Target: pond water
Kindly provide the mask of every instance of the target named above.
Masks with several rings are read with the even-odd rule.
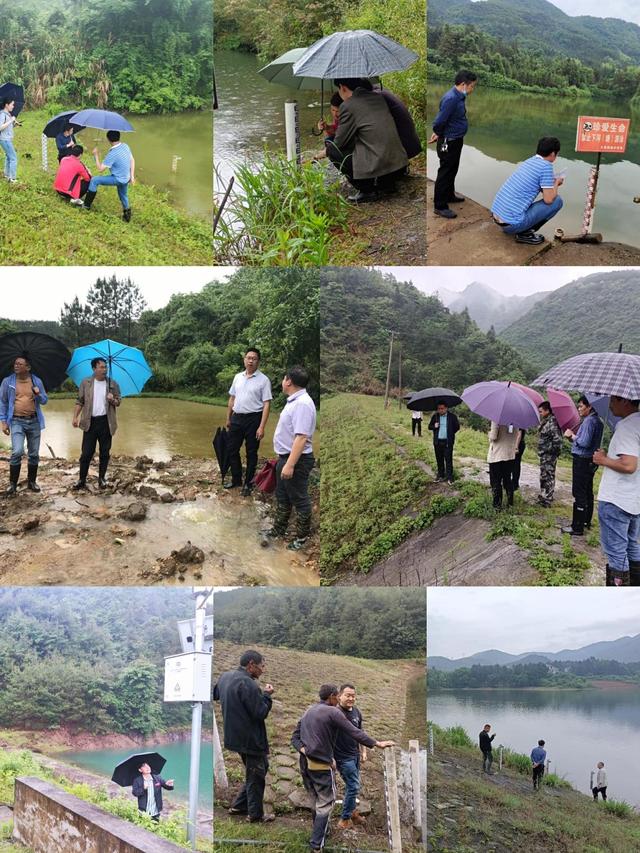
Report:
[[[640,749],[640,686],[614,684],[608,687],[577,690],[525,690],[519,689],[429,691],[427,718],[442,727],[461,725],[475,743],[484,724],[489,723],[496,734],[494,752],[499,744],[528,755],[539,739],[545,739],[551,771],[565,777],[580,791],[589,793],[590,772],[598,761],[604,761],[608,776],[608,797],[618,800],[625,800],[637,808],[640,804],[640,784],[637,771],[637,756]]]
[[[172,743],[164,743],[159,745],[147,744],[139,750],[143,752],[157,751],[168,760],[162,772],[163,779],[174,779],[175,787],[173,792],[163,791],[163,797],[168,801],[188,802],[190,751],[190,741],[186,740]],[[60,755],[61,759],[79,767],[95,772],[110,779],[115,765],[129,756],[133,750],[88,750],[77,752],[65,752]],[[199,807],[210,811],[213,806],[213,758],[212,743],[206,742],[201,745],[200,758]]]
[[[212,111],[204,110],[162,115],[137,115],[127,116],[136,132],[123,135],[123,140],[129,144],[136,162],[136,176],[142,183],[155,186],[159,189],[168,193],[173,204],[190,213],[210,220],[212,216],[212,193],[213,179],[212,150]],[[86,129],[78,137],[85,150],[97,145],[103,156],[108,149],[104,132]],[[176,172],[172,168],[175,157],[181,158],[176,162]],[[84,157],[88,164],[91,158]]]
[[[541,230],[547,237],[551,236],[556,227],[562,227],[569,233],[580,233],[590,168],[596,161],[596,154],[579,154],[574,151],[578,115],[599,115],[620,118],[630,117],[630,105],[624,102],[589,99],[574,100],[552,96],[526,95],[498,90],[479,88],[469,96],[467,106],[469,125],[456,186],[459,191],[489,208],[497,191],[519,163],[534,154],[538,139],[543,136],[557,136],[563,144],[554,168],[557,173],[566,170],[565,182],[560,191],[565,205],[558,215]],[[640,246],[640,205],[634,204],[632,198],[640,193],[640,136],[633,132],[634,124],[632,120],[632,131],[625,155],[603,155],[598,188],[593,230],[603,234],[604,239]],[[429,127],[435,115],[440,98],[449,87],[445,83],[428,87]],[[435,178],[439,164],[433,144],[428,152],[428,177]]]

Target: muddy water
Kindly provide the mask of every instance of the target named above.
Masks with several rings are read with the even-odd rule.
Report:
[[[193,457],[213,458],[212,437],[218,426],[223,426],[226,420],[226,408],[166,398],[125,398],[118,411],[118,430],[113,440],[112,453],[131,456],[146,455],[157,461],[167,461],[175,454]],[[47,449],[44,444],[50,445],[57,456],[72,459],[79,457],[81,433],[70,424],[75,403],[73,399],[50,400],[45,409],[46,428],[42,435],[42,454],[47,456]],[[278,414],[271,414],[260,451],[266,456],[272,456],[272,440]]]

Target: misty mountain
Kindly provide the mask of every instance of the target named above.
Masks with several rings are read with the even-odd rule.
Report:
[[[467,286],[463,291],[456,293],[439,289],[437,293],[438,297],[452,312],[459,313],[467,309],[471,318],[483,331],[488,331],[492,325],[497,333],[505,329],[530,310],[540,299],[544,298],[545,293],[537,293],[524,297],[515,295],[511,296],[505,295],[485,283],[474,281]]]

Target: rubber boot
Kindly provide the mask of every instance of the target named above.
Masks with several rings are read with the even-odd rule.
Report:
[[[28,466],[28,479],[27,486],[29,490],[36,492],[41,492],[41,488],[36,481],[37,480],[38,464],[33,464],[29,463]]]
[[[629,573],[630,586],[640,586],[640,561],[631,561],[630,559],[629,564],[630,568]]]
[[[569,535],[580,536],[584,535],[585,519],[585,509],[574,504],[571,526],[562,528],[562,533],[568,533]]]
[[[123,213],[122,217],[123,221],[128,222],[132,221],[131,220],[132,214],[132,210],[130,207],[128,208],[123,209]]]
[[[93,202],[96,196],[97,192],[95,191],[87,191],[84,198],[84,203],[83,208],[85,211],[90,209]]]
[[[21,463],[16,465],[10,465],[10,482],[8,487],[5,493],[9,495],[14,494],[17,492],[18,483],[21,469]]]
[[[607,586],[611,586],[613,585],[612,581],[611,570],[608,563],[607,563],[606,568],[606,581],[605,585]]]
[[[289,550],[299,550],[304,547],[310,534],[311,522],[311,513],[304,515],[299,514],[298,512],[296,520],[296,535],[293,541],[287,546]]]
[[[273,527],[268,531],[266,535],[271,538],[283,538],[286,534],[291,514],[291,506],[284,503],[278,502],[276,506],[276,510]]]
[[[611,586],[630,586],[630,572],[611,569]]]

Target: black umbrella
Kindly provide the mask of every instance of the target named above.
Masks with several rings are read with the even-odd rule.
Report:
[[[40,378],[47,390],[53,390],[63,383],[66,378],[66,371],[71,359],[71,354],[62,342],[46,334],[25,331],[25,332],[10,333],[0,336],[0,377],[6,377],[14,372],[13,365],[16,358],[21,357],[26,357],[31,365],[32,372]]]
[[[220,470],[223,483],[230,464],[228,449],[228,435],[227,430],[223,427],[218,427],[216,431],[212,442]]]
[[[416,392],[412,395],[407,404],[407,409],[418,411],[431,411],[436,409],[438,403],[445,403],[449,408],[463,403],[461,397],[449,389],[438,387],[433,387]]]
[[[139,767],[145,763],[149,765],[152,773],[159,774],[166,763],[166,759],[157,752],[132,754],[115,767],[111,780],[122,787],[131,786],[135,778],[140,775]]]
[[[0,102],[4,99],[15,100],[15,105],[11,115],[17,117],[24,106],[24,90],[22,86],[11,82],[7,82],[0,86]]]
[[[58,134],[63,132],[70,124],[70,118],[77,113],[77,110],[67,110],[56,115],[46,124],[42,132],[47,138],[55,138]],[[84,129],[84,128],[78,125],[70,125],[73,127],[74,133],[78,133]]]

